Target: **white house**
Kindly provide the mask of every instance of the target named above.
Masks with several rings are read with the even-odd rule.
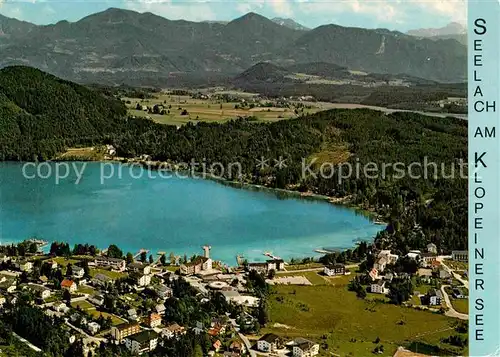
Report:
[[[429,305],[434,305],[432,306],[441,305],[441,301],[443,297],[441,292],[440,290],[432,289],[433,290],[429,290],[428,295],[429,301]]]
[[[279,337],[276,335],[269,333],[259,339],[257,343],[257,349],[262,352],[274,352],[278,347],[278,343]]]
[[[90,322],[92,323],[87,324],[87,328],[89,332],[93,335],[94,335],[99,332],[100,328],[100,325],[95,322]]]
[[[311,357],[319,354],[319,344],[313,342],[306,339],[300,338],[299,338],[294,341],[293,350],[292,348],[293,356],[294,357]]]
[[[69,311],[69,307],[64,303],[60,302],[62,303],[60,303],[53,305],[53,309],[58,312],[65,313],[67,313]]]
[[[162,331],[162,336],[168,339],[176,338],[181,335],[186,334],[186,332],[185,328],[175,323],[165,327]]]
[[[151,275],[144,275],[138,272],[136,273],[131,273],[130,276],[135,282],[137,286],[142,287],[150,285],[151,281]]]
[[[155,290],[157,294],[161,299],[165,299],[171,297],[173,293],[172,289],[164,285],[158,285]]]
[[[335,264],[329,265],[324,267],[324,274],[328,276],[344,275],[345,273],[345,265],[343,264],[337,263],[339,264]]]
[[[415,260],[419,259],[421,255],[420,251],[411,251],[405,256],[414,260]]]
[[[28,272],[32,271],[33,267],[33,263],[29,261],[22,261],[24,262],[19,262],[19,269],[24,272]]]
[[[77,285],[74,281],[66,279],[64,279],[61,283],[61,288],[67,290],[72,293],[76,291],[77,289]]]
[[[136,309],[132,308],[127,311],[128,319],[132,321],[137,321],[138,319],[138,317]]]
[[[98,305],[100,306],[104,304],[104,297],[103,295],[95,294],[96,295],[92,295],[89,299],[90,302],[96,305]]]
[[[77,266],[73,266],[72,269],[72,275],[73,277],[78,279],[83,278],[84,274],[84,269],[82,268]]]
[[[149,265],[136,262],[129,264],[127,267],[129,271],[136,272],[145,275],[151,274],[151,266]]]
[[[41,285],[33,284],[28,284],[28,288],[36,294],[34,295],[36,295],[42,299],[46,299],[50,297],[51,293],[51,290]]]
[[[280,271],[285,269],[285,265],[283,260],[279,259],[272,259],[274,260],[269,260],[265,263],[267,263],[267,270],[269,271],[271,270]]]
[[[386,281],[381,279],[376,282],[371,284],[371,292],[374,293],[382,294],[386,294],[390,291],[389,290],[387,287],[386,289]]]
[[[100,256],[96,256],[94,262],[95,266],[100,267],[110,267],[115,270],[122,272],[126,269],[126,261],[122,259],[118,258],[113,258]]]
[[[433,243],[429,243],[427,246],[427,252],[430,253],[437,254],[437,246]]]
[[[133,354],[138,354],[138,355],[152,351],[157,347],[158,341],[158,335],[155,331],[149,330],[145,330],[138,333],[129,336],[125,338],[125,344],[128,350]]]
[[[155,309],[158,314],[163,315],[165,314],[165,311],[166,309],[164,304],[159,304],[157,305],[156,305]]]
[[[468,251],[452,251],[452,260],[457,261],[464,262],[468,262]]]
[[[115,150],[114,146],[108,144],[107,146],[106,144],[106,150],[108,154],[109,155],[113,156],[116,155],[116,148]]]

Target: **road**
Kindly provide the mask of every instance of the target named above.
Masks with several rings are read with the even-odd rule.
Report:
[[[66,320],[65,322],[68,326],[85,336],[86,339],[96,343],[98,345],[100,345],[101,342],[107,342],[107,339],[103,338],[100,338],[89,335],[83,330],[73,325],[68,321]]]
[[[252,345],[246,336],[245,336],[241,333],[240,332],[235,319],[230,319],[231,322],[233,326],[237,332],[239,336],[244,343],[246,347],[249,352],[251,357],[257,357],[257,356],[256,352],[251,349]]]
[[[464,320],[468,320],[469,316],[466,314],[460,313],[455,310],[452,305],[449,297],[445,290],[446,287],[449,287],[449,285],[442,285],[441,287],[441,291],[445,300],[446,304],[449,309],[445,314],[447,316]]]
[[[461,277],[461,276],[453,271],[450,267],[446,265],[444,261],[444,257],[438,257],[438,259],[436,260],[440,261],[442,266],[456,279],[461,283],[468,289],[469,289],[469,282]]]
[[[384,113],[389,114],[396,112],[406,112],[415,113],[428,116],[443,118],[449,116],[464,120],[468,120],[468,114],[439,113],[440,112],[432,112],[416,111],[400,109],[392,109],[384,107],[364,105],[360,104],[344,103],[316,102],[301,101],[305,105],[310,105],[318,107],[322,110],[337,109],[368,109],[380,111]]]

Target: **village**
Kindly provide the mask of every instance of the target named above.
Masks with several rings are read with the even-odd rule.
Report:
[[[137,355],[153,351],[168,340],[177,339],[186,334],[207,335],[211,345],[209,356],[311,356],[322,355],[323,343],[307,336],[288,339],[266,330],[260,331],[259,311],[262,307],[261,296],[250,286],[258,284],[251,279],[265,279],[265,285],[304,286],[314,287],[316,279],[333,282],[340,277],[349,278],[349,289],[359,296],[390,296],[395,281],[411,281],[414,288],[399,303],[407,308],[424,309],[460,320],[468,320],[467,311],[462,310],[468,294],[467,268],[468,251],[454,251],[448,256],[439,255],[435,244],[428,244],[426,253],[414,249],[401,258],[387,249],[373,253],[374,263],[367,273],[359,273],[360,263],[346,264],[329,261],[339,258],[337,253],[326,254],[323,261],[309,261],[305,264],[287,262],[268,253],[268,259],[256,263],[238,259],[238,267],[230,267],[212,259],[210,246],[203,246],[200,254],[190,258],[160,253],[156,259],[145,250],[124,256],[114,244],[101,252],[78,244],[72,252],[63,244],[51,247],[52,254],[41,253],[28,240],[18,246],[29,246],[21,252],[13,246],[2,246],[4,253],[0,255],[0,304],[4,310],[12,308],[19,299],[29,299],[31,304],[43,310],[46,315],[62,318],[73,334],[72,340],[82,339],[87,357],[102,343],[118,345]],[[188,283],[195,291],[201,303],[213,303],[222,298],[228,311],[211,317],[210,322],[196,321],[188,325],[167,318],[171,300],[177,299],[180,282]],[[36,345],[26,341],[33,350],[40,350]],[[403,273],[396,265],[403,262]],[[394,355],[406,351],[401,347]],[[117,299],[110,291],[118,291]],[[16,250],[17,255],[7,253]]]

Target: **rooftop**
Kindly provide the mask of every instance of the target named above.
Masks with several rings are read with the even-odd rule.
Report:
[[[267,333],[269,334],[266,334],[259,339],[259,341],[265,341],[269,343],[273,343],[280,338],[276,335],[271,333]]]
[[[132,322],[134,323],[124,323],[116,326],[117,329],[121,331],[130,328],[135,327],[139,327],[139,324],[136,322]]]
[[[74,283],[74,281],[68,279],[64,279],[61,283],[61,286],[64,287],[71,287]]]
[[[158,334],[154,331],[150,330],[145,330],[140,332],[133,335],[128,336],[127,338],[135,341],[141,344],[148,342],[154,339],[158,338]]]
[[[142,269],[148,266],[148,265],[138,262],[133,262],[135,263],[131,263],[126,266],[129,268],[138,269]]]

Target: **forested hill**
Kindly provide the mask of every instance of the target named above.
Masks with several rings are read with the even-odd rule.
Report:
[[[243,181],[275,187],[313,192],[339,198],[349,197],[352,203],[364,208],[375,211],[390,222],[390,229],[377,239],[377,244],[403,252],[424,247],[429,242],[435,242],[442,250],[463,249],[467,247],[467,180],[460,178],[459,160],[467,160],[467,121],[450,118],[438,119],[411,113],[397,113],[389,115],[370,110],[334,110],[321,112],[311,116],[269,123],[261,123],[242,118],[224,123],[207,123],[189,124],[179,128],[158,124],[146,119],[126,118],[124,106],[117,100],[106,97],[102,94],[29,68],[16,67],[0,70],[0,158],[14,160],[48,159],[68,146],[110,143],[116,146],[119,156],[132,157],[147,153],[156,160],[177,162],[220,163],[227,168],[230,163],[241,162]],[[405,169],[412,163],[425,164],[425,158],[439,168],[445,165],[447,175],[455,167],[455,178],[444,178],[439,170],[435,179],[432,164],[427,177],[414,178],[425,172],[413,166],[412,175],[400,175],[389,166],[384,175],[383,165],[401,163]],[[354,170],[360,165],[359,173],[339,178],[338,166],[334,166],[335,171],[331,176],[328,166],[324,166],[323,176],[302,175],[302,159],[308,160],[317,159],[312,171],[318,174],[321,163],[341,164],[350,163]],[[378,166],[378,175],[374,178],[364,173],[363,166],[369,162]],[[256,159],[267,158],[272,165],[263,169],[256,168]],[[273,167],[272,162],[280,157],[286,160],[286,167]],[[229,176],[230,170],[225,170],[226,178],[235,179]]]
[[[0,160],[22,160],[47,159],[74,143],[92,142],[94,140],[102,140],[103,134],[112,133],[125,122],[126,109],[121,102],[112,98],[106,98],[103,94],[73,83],[62,80],[33,68],[18,66],[0,69]]]

